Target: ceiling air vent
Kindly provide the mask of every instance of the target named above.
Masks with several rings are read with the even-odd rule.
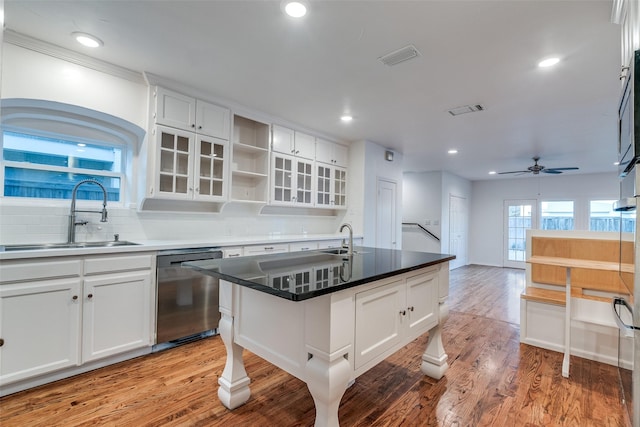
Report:
[[[449,113],[453,116],[474,112],[483,111],[485,108],[480,104],[477,104],[473,105],[467,105],[458,107],[448,110]]]
[[[420,55],[420,52],[413,45],[409,45],[378,58],[381,62],[388,66],[392,66],[405,61],[416,57]]]

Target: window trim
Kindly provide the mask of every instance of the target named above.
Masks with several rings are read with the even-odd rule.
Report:
[[[121,199],[118,204],[125,205],[134,201],[133,189],[135,180],[133,175],[134,163],[147,132],[138,126],[121,118],[105,113],[75,105],[46,100],[19,98],[0,99],[0,108],[2,119],[0,126],[1,134],[6,131],[76,141],[81,141],[106,146],[119,146],[122,150],[123,171],[115,175],[121,177]],[[15,166],[16,162],[6,161],[0,156],[2,164],[0,171],[0,188],[4,189],[5,173],[5,166]],[[14,200],[23,199],[19,197],[5,197],[3,190],[0,198]],[[55,203],[56,199],[33,199]],[[4,150],[2,137],[0,141],[0,151]],[[18,163],[20,168],[26,166]],[[109,174],[101,173],[104,177]]]

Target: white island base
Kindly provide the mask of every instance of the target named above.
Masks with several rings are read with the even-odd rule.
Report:
[[[305,382],[314,400],[316,411],[315,426],[338,426],[338,407],[347,386],[359,376],[422,334],[429,332],[428,344],[422,358],[421,370],[424,374],[439,380],[448,368],[446,354],[441,341],[440,326],[447,316],[446,301],[448,294],[448,261],[432,266],[301,301],[291,301],[260,291],[226,281],[220,280],[220,310],[222,314],[219,331],[227,352],[226,364],[219,382],[218,396],[225,407],[233,409],[245,403],[250,398],[249,379],[246,373],[242,356],[243,347]]]

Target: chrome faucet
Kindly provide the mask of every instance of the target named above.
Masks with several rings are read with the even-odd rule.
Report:
[[[100,222],[107,222],[107,212],[106,208],[107,202],[107,192],[104,186],[94,179],[87,179],[79,182],[75,185],[72,191],[72,200],[70,210],[68,232],[68,243],[75,243],[75,227],[78,225],[86,225],[89,221],[76,221],[76,212],[95,213],[101,213],[101,218]],[[77,191],[80,186],[87,183],[97,184],[101,189],[103,193],[103,206],[102,210],[76,210],[76,201]]]
[[[340,232],[342,232],[345,227],[348,229],[349,233],[349,240],[348,244],[346,243],[344,239],[343,238],[342,244],[342,248],[346,249],[348,250],[347,254],[352,256],[353,252],[353,231],[351,225],[347,223],[343,223],[340,228]]]

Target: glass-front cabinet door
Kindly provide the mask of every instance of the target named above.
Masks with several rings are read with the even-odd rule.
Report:
[[[295,203],[299,205],[304,205],[313,206],[313,162],[298,158],[296,161],[296,186]]]
[[[316,201],[316,206],[321,206],[330,207],[332,203],[331,194],[331,189],[332,167],[327,165],[317,164],[317,178]]]
[[[197,136],[196,147],[197,158],[195,164],[195,189],[194,198],[216,200],[226,198],[226,187],[224,182],[224,178],[227,174],[228,154],[228,142],[213,137]]]
[[[194,137],[192,133],[182,131],[158,126],[158,138],[159,142],[158,155],[157,196],[165,196],[169,198],[192,198],[190,178],[192,174],[191,167],[191,154],[193,150]]]
[[[336,207],[346,207],[347,203],[347,173],[345,169],[339,168],[334,168],[334,185],[333,200]]]
[[[295,161],[293,157],[274,153],[272,159],[272,203],[279,204],[288,204],[292,203],[294,195],[293,181],[293,177]]]

